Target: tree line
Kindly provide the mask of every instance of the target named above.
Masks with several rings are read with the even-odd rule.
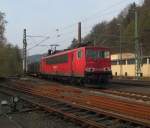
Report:
[[[19,46],[13,46],[13,45],[8,43],[6,38],[5,37],[4,33],[5,31],[5,26],[7,22],[6,22],[5,18],[5,14],[1,12],[0,13],[0,77],[3,76],[7,76],[14,75],[22,73],[22,63],[21,50],[17,47]]]
[[[134,35],[135,15],[135,10],[137,11],[138,15],[138,35],[139,33],[138,39],[140,44],[140,48],[144,56],[150,55],[150,0],[144,0],[144,3],[141,5],[140,6],[133,3],[129,5],[123,10],[120,13],[117,17],[115,17],[110,21],[104,21],[99,23],[95,25],[89,33],[83,38],[82,39],[82,43],[89,45],[94,45],[99,46],[110,47],[113,54],[114,53],[118,53],[120,50],[120,41],[122,45],[122,52],[130,52],[134,53],[135,49],[135,42],[134,44],[135,39]],[[77,39],[74,38],[69,48],[73,48],[77,46]]]

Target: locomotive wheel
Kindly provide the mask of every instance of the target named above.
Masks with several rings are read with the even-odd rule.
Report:
[[[71,77],[70,80],[69,80],[71,85],[75,85],[75,78]]]
[[[83,78],[79,78],[79,84],[80,86],[84,86],[84,79]]]

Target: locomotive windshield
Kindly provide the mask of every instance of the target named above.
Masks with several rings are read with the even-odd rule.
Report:
[[[97,50],[90,49],[86,50],[86,57],[89,57],[94,59],[99,58],[109,58],[110,53],[108,52],[110,51],[103,51]]]

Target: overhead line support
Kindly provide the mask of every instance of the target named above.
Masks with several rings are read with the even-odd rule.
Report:
[[[23,32],[23,71],[25,75],[27,71],[27,44],[26,33],[26,29],[24,29]]]
[[[134,32],[135,40],[135,68],[136,72],[135,70],[136,79],[140,79],[142,74],[141,71],[142,59],[141,55],[141,51],[139,42],[138,27],[138,13],[136,8],[135,10],[135,34]]]

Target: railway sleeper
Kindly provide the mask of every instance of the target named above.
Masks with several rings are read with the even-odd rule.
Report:
[[[92,119],[89,118],[89,115],[86,114],[90,112],[88,110],[82,109],[80,111],[78,111],[78,114],[76,115],[76,113],[75,114],[76,116],[77,116],[77,118],[79,118],[80,119],[81,118],[82,119],[88,120],[91,121],[92,120],[93,122],[96,122],[99,125],[103,124],[105,126],[107,127],[107,126],[112,126],[114,120],[115,122],[116,118],[114,118],[106,115],[102,115],[99,117],[99,121],[96,120],[96,121],[94,119],[93,117],[91,117]],[[126,127],[126,128],[133,128],[135,126],[137,127],[138,126],[139,128],[143,128],[144,126],[141,126],[135,123],[129,122],[128,121],[122,121],[121,119],[120,121],[118,122],[119,124],[117,124],[119,128],[119,125],[122,126],[120,128],[122,128],[122,127]],[[57,109],[58,109],[58,112],[62,112],[61,114],[63,113],[63,111],[61,111],[62,108],[61,108],[62,106],[60,107],[60,109],[58,108],[57,109],[55,108],[54,109],[56,109],[57,112]],[[45,106],[47,106],[47,104]],[[70,114],[69,112],[68,114]],[[71,114],[73,114],[72,112]],[[66,112],[67,113],[67,112]],[[121,121],[121,122],[120,122]]]
[[[50,112],[53,111],[69,118],[75,119],[83,124],[83,123],[88,126],[93,126],[98,128],[103,127],[103,128],[107,128],[113,125],[113,121],[115,121],[116,123],[116,118],[108,116],[109,115],[103,115],[105,114],[99,115],[99,120],[94,120],[95,118],[91,116],[90,118],[88,117],[87,119],[88,114],[95,113],[95,112],[87,110],[89,109],[84,109],[79,107],[78,109],[77,107],[78,112],[71,113],[69,112],[63,112],[61,109],[66,107],[68,105],[65,103],[61,103],[60,101],[61,106],[56,107],[58,108],[52,107],[51,106],[51,99],[47,99],[43,97],[38,97],[31,95],[29,95],[22,93],[17,94],[21,97],[20,98],[29,102],[33,104],[35,104]],[[127,120],[122,120],[117,122],[118,127],[119,128],[124,128],[122,127],[131,128],[146,128],[146,126],[142,125],[133,122],[125,121]],[[9,91],[5,89],[6,94]],[[14,95],[16,95],[16,92],[14,92]],[[54,101],[53,99],[52,101]],[[57,100],[56,102],[58,102]]]

